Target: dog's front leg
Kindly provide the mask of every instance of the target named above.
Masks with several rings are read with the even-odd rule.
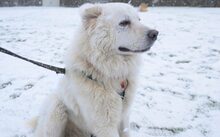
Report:
[[[96,99],[92,101],[93,106],[93,113],[90,115],[93,120],[92,120],[90,124],[92,132],[96,137],[119,137],[119,133],[118,130],[120,123],[120,118],[122,110],[122,102],[121,98],[114,94],[108,92],[104,94],[102,93],[107,91],[99,91],[102,92],[98,95],[97,96],[98,92],[96,92],[96,94],[97,98],[93,98]]]
[[[45,107],[45,112],[40,116],[35,134],[35,137],[63,137],[65,133],[64,133],[66,125],[67,119],[68,118],[67,115],[66,106],[55,96],[51,96]]]
[[[124,113],[121,123],[120,128],[119,132],[120,130],[120,137],[130,137],[130,132],[129,119],[129,115],[125,114]]]
[[[113,127],[103,127],[99,129],[102,130],[95,133],[95,137],[120,137],[118,132],[117,128]]]
[[[131,105],[133,102],[135,92],[135,88],[136,82],[134,80],[130,79],[129,80],[129,84],[126,90],[125,97],[123,101],[123,108],[122,117],[120,125],[120,131],[119,129],[120,134],[120,137],[130,137],[130,122],[129,124],[130,109]]]

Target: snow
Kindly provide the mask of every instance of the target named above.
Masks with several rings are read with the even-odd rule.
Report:
[[[140,13],[141,21],[145,24],[160,31],[159,37],[153,48],[148,52],[143,54],[143,61],[139,75],[139,82],[136,97],[132,108],[131,119],[131,126],[132,136],[139,137],[220,137],[220,33],[220,8],[186,8],[156,7],[151,9],[146,13]],[[64,66],[62,61],[67,47],[71,42],[74,31],[79,24],[79,16],[76,8],[71,8],[20,7],[16,8],[0,8],[0,46],[6,48],[26,57],[54,65],[59,66]],[[48,95],[53,92],[59,79],[62,76],[31,64],[7,55],[0,53],[0,133],[1,137],[29,137],[33,136],[32,131],[26,126],[28,120],[37,115],[43,101]]]

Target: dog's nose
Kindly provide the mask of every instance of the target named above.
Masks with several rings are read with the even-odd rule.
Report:
[[[147,35],[148,37],[149,38],[154,41],[156,40],[159,33],[157,30],[150,30]]]

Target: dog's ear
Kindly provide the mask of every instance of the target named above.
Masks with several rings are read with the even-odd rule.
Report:
[[[84,25],[86,29],[90,27],[94,27],[96,23],[98,17],[102,14],[102,10],[100,6],[93,4],[83,4],[85,5],[81,6],[80,11],[81,9],[81,17],[83,22],[83,26]]]

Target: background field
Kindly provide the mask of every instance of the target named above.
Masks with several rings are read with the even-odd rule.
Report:
[[[73,7],[80,6],[81,4],[91,2],[89,3],[106,2],[123,2],[128,3],[130,0],[1,0],[0,2],[0,6],[40,6],[44,5],[49,6],[54,5],[58,6],[58,5],[62,6]],[[185,6],[204,7],[220,7],[220,0],[131,0],[131,1],[132,4],[136,6],[140,5],[143,2],[148,3],[148,5],[153,6]]]
[[[159,30],[160,34],[156,43],[150,51],[143,54],[143,60],[140,73],[138,74],[139,80],[135,102],[132,108],[131,123],[132,137],[220,137],[220,30],[220,9],[216,8],[150,8],[148,13],[139,13],[143,23]],[[29,58],[58,66],[64,66],[63,59],[67,46],[71,44],[74,31],[80,23],[80,19],[78,15],[77,8],[46,8],[40,7],[36,8],[30,7],[28,8],[0,8],[0,46],[11,50],[19,54]],[[25,126],[27,120],[38,114],[41,104],[47,95],[55,91],[57,83],[62,76],[9,56],[4,54],[0,53],[0,137],[31,137],[33,132]]]

